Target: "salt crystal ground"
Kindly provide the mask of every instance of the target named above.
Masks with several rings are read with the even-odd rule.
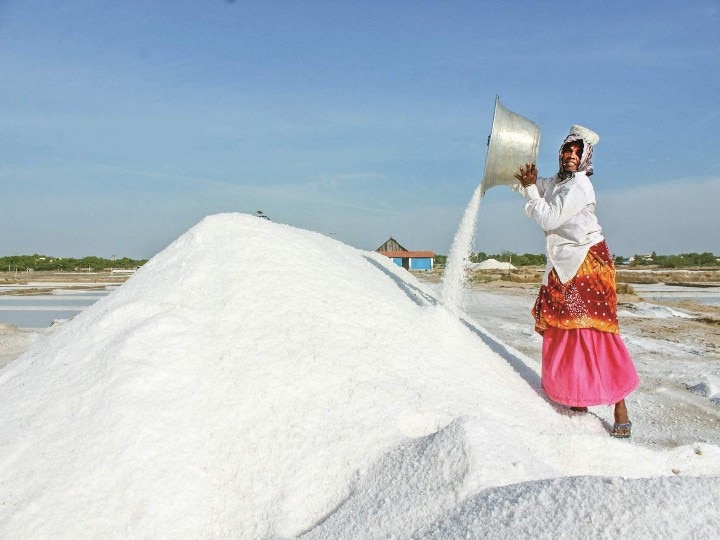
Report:
[[[707,444],[686,445],[670,450],[656,450],[609,438],[598,418],[562,415],[542,397],[525,356],[491,336],[485,329],[440,305],[431,290],[378,254],[357,250],[321,235],[239,214],[209,216],[152,259],[124,285],[16,359],[0,372],[0,534],[7,538],[188,537],[268,538],[273,537],[344,538],[413,537],[713,537],[720,526],[720,447]]]

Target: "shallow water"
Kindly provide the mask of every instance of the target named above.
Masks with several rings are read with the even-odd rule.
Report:
[[[100,299],[108,295],[115,287],[98,290],[56,290],[54,294],[40,295],[0,295],[0,323],[11,324],[20,328],[48,328],[55,320],[65,320],[70,319]]]
[[[670,301],[674,302],[689,301],[696,302],[701,304],[718,306],[720,303],[720,287],[693,287],[674,285],[666,285],[662,283],[656,284],[632,284],[632,289],[646,301]]]

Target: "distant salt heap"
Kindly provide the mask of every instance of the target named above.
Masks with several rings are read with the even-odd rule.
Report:
[[[0,371],[0,535],[7,538],[67,537],[226,538],[308,537],[325,538],[493,535],[633,535],[706,534],[717,529],[718,483],[720,449],[703,444],[659,453],[610,439],[597,418],[559,415],[540,395],[528,359],[491,339],[484,331],[451,315],[408,273],[378,254],[359,251],[323,236],[244,215],[226,214],[208,217],[151,260],[125,284]],[[631,481],[601,477],[656,478]]]
[[[515,270],[518,268],[508,262],[500,262],[495,259],[491,258],[485,260],[478,263],[471,263],[469,266],[470,269],[475,270]]]

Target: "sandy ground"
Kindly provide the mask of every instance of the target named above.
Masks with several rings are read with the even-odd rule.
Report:
[[[101,272],[33,272],[29,273],[21,272],[0,272],[0,295],[7,294],[17,295],[22,294],[49,294],[56,288],[72,289],[84,289],[103,288],[109,285],[123,284],[130,276],[126,274],[113,274],[108,271]]]

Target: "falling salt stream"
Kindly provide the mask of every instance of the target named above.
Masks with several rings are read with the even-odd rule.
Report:
[[[476,225],[482,194],[482,183],[475,190],[467,207],[456,233],[451,246],[441,284],[440,299],[442,304],[453,313],[461,314],[463,310],[462,304],[463,292],[466,276],[466,270],[470,257],[474,241]]]

